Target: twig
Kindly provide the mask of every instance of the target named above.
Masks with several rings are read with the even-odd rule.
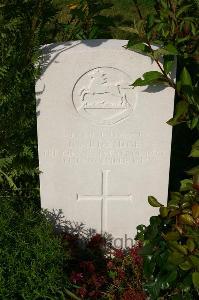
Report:
[[[141,11],[137,2],[137,0],[133,0],[134,3],[137,10],[139,16],[142,21],[143,19],[141,12]]]
[[[75,295],[75,294],[71,292],[67,289],[65,287],[64,291],[65,289],[66,294],[72,298],[73,299],[78,300],[82,300],[80,298]]]

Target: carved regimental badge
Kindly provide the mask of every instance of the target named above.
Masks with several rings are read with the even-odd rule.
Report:
[[[73,92],[73,101],[75,108],[80,115],[85,118],[96,123],[96,124],[107,125],[115,124],[128,117],[131,112],[135,109],[136,99],[136,95],[134,91],[130,85],[132,80],[126,73],[118,69],[111,67],[99,67],[94,69],[90,70],[81,76],[77,81],[74,87]]]

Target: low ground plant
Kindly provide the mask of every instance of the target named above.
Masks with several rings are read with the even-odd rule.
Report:
[[[151,300],[162,299],[170,299],[174,300],[189,299],[197,299],[199,296],[199,186],[196,187],[190,180],[183,180],[181,187],[180,192],[171,193],[168,204],[164,206],[151,196],[149,198],[149,203],[154,207],[159,207],[160,211],[160,215],[151,217],[149,226],[139,226],[137,238],[143,240],[143,246],[139,253],[143,258],[143,270],[145,281],[144,288]]]
[[[146,299],[146,296],[142,289],[142,259],[138,252],[143,245],[138,241],[132,248],[126,249],[116,249],[112,247],[110,242],[104,237],[99,234],[95,234],[84,243],[81,242],[81,238],[77,235],[65,234],[63,236],[63,244],[66,250],[70,249],[70,256],[71,258],[67,270],[71,284],[72,291],[81,299],[126,300],[136,299],[137,300],[142,300]]]
[[[66,282],[63,271],[63,265],[66,264],[66,250],[64,254],[61,242],[58,236],[55,236],[52,225],[40,211],[34,211],[31,207],[23,211],[17,207],[16,202],[12,203],[11,199],[1,199],[0,208],[0,299],[5,300],[12,300],[57,299],[61,299],[61,293]]]

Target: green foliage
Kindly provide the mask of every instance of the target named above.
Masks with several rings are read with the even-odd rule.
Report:
[[[156,71],[150,71],[143,74],[143,80],[142,78],[138,78],[133,84],[134,87],[138,86],[153,85],[159,85],[161,84],[168,85],[168,83],[165,79],[164,77],[160,72]]]
[[[75,40],[101,38],[105,38],[110,36],[110,26],[113,25],[112,19],[104,14],[105,11],[113,6],[109,3],[104,2],[106,1],[94,0],[58,0],[53,2],[57,10],[57,12],[53,19],[52,19],[45,25],[44,30],[46,34],[45,39],[46,43],[53,42],[59,42],[69,40]]]
[[[144,274],[146,282],[144,288],[152,300],[163,299],[197,299],[199,294],[198,291],[199,279],[198,281],[199,263],[199,195],[198,190],[194,189],[191,180],[184,180],[181,184],[181,192],[171,193],[170,199],[167,206],[163,206],[153,197],[149,197],[149,203],[154,207],[160,206],[160,212],[159,216],[151,217],[149,227],[138,226],[138,230],[137,239],[143,240],[143,247],[140,252],[144,260]]]
[[[60,293],[67,284],[66,277],[64,280],[63,270],[63,266],[66,261],[64,252],[61,244],[61,240],[54,234],[53,229],[43,213],[39,212],[35,212],[32,208],[27,209],[22,212],[17,206],[15,201],[3,199],[0,205],[0,238],[1,242],[0,253],[0,299],[7,300],[24,299],[28,300],[39,299],[62,299]]]
[[[29,199],[39,207],[39,193],[37,139],[35,89],[35,81],[39,75],[38,58],[40,55],[40,45],[51,42],[72,39],[95,38],[100,36],[104,32],[108,25],[109,19],[101,15],[101,11],[111,6],[100,1],[80,0],[75,2],[58,0],[57,1],[45,0],[15,0],[11,1],[4,1],[0,8],[0,17],[1,39],[0,47],[1,55],[0,78],[0,109],[1,113],[0,134],[1,145],[0,152],[0,173],[1,197],[16,196],[25,199],[26,205]],[[62,14],[66,11],[67,17],[62,19]]]
[[[107,4],[103,1],[95,0],[96,1],[90,0],[78,0],[68,6],[69,10],[69,18],[68,22],[64,26],[66,33],[70,35],[72,39],[92,39],[101,37],[105,37],[106,29],[107,31],[108,26],[112,25],[111,19],[101,14],[103,10],[111,7],[111,4]]]
[[[36,112],[35,108],[36,104],[35,99],[35,80],[38,75],[38,70],[35,66],[39,55],[39,47],[42,42],[42,32],[44,24],[50,19],[54,12],[52,5],[50,0],[39,0],[35,1],[31,0],[4,1],[1,5],[0,12],[1,43],[0,44],[1,57],[0,76],[0,109],[1,113],[0,134],[1,145],[0,152],[0,174],[1,196],[17,194],[22,198],[30,198],[39,205],[38,194],[38,169],[37,146]]]
[[[198,74],[198,34],[199,30],[198,21],[198,2],[179,0],[169,1],[163,0],[154,2],[152,13],[148,14],[143,14],[138,4],[138,1],[134,1],[140,19],[135,21],[133,29],[133,39],[129,41],[128,48],[132,50],[148,56],[156,63],[159,68],[159,72],[150,71],[144,74],[142,78],[138,78],[132,85],[137,86],[162,84],[175,89],[176,96],[175,115],[167,123],[173,126],[185,123],[192,130],[199,131]],[[138,226],[138,233],[137,238],[143,240],[143,248],[140,253],[143,257],[144,261],[144,270],[145,281],[144,288],[152,300],[161,299],[197,299],[199,295],[199,219],[199,165],[186,172],[190,175],[193,175],[193,179],[186,179],[182,181],[180,191],[172,193],[167,206],[164,206],[156,200],[153,196],[149,196],[148,203],[154,207],[159,207],[160,214],[150,218],[150,225],[146,227],[142,225]],[[190,157],[198,158],[198,139],[194,144],[190,153]],[[173,78],[173,74],[177,61],[177,77],[175,81]]]
[[[173,118],[167,122],[171,125],[175,125],[186,122],[190,129],[199,128],[199,118],[198,87],[198,68],[197,64],[198,58],[198,34],[199,32],[197,6],[191,1],[178,0],[172,1],[154,1],[154,8],[148,15],[143,15],[137,1],[134,0],[140,19],[135,21],[133,29],[134,35],[128,44],[128,48],[148,56],[156,62],[160,70],[160,74],[152,72],[144,74],[143,79],[139,78],[133,84],[133,86],[152,85],[162,83],[170,86],[175,89],[179,104],[176,107],[175,114]],[[178,63],[177,78],[176,83],[172,76],[172,72],[175,64],[175,57],[177,57]],[[153,45],[159,46],[154,49]]]
[[[192,149],[190,155],[190,157],[195,157],[199,158],[199,139],[193,144]]]

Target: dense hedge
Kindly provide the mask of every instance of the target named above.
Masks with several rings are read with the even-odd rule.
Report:
[[[5,300],[13,300],[24,299],[28,300],[39,299],[61,299],[60,293],[63,291],[63,286],[67,287],[67,281],[64,282],[63,267],[66,256],[59,238],[55,236],[53,229],[50,223],[42,213],[36,212],[31,208],[26,209],[22,211],[16,208],[16,204],[14,200],[1,200],[0,223],[0,295],[0,299]]]
[[[20,196],[23,201],[30,199],[31,203],[37,200],[37,205],[39,205],[38,196],[38,168],[37,145],[36,117],[35,102],[35,79],[38,71],[35,66],[39,53],[39,46],[42,41],[42,27],[55,12],[50,1],[17,0],[15,1],[5,1],[1,6],[0,24],[1,28],[1,40],[0,49],[1,53],[0,82],[0,103],[1,117],[0,138],[1,142],[0,153],[0,180],[2,185],[1,192],[1,196],[9,196],[12,190],[17,190],[14,194]]]

